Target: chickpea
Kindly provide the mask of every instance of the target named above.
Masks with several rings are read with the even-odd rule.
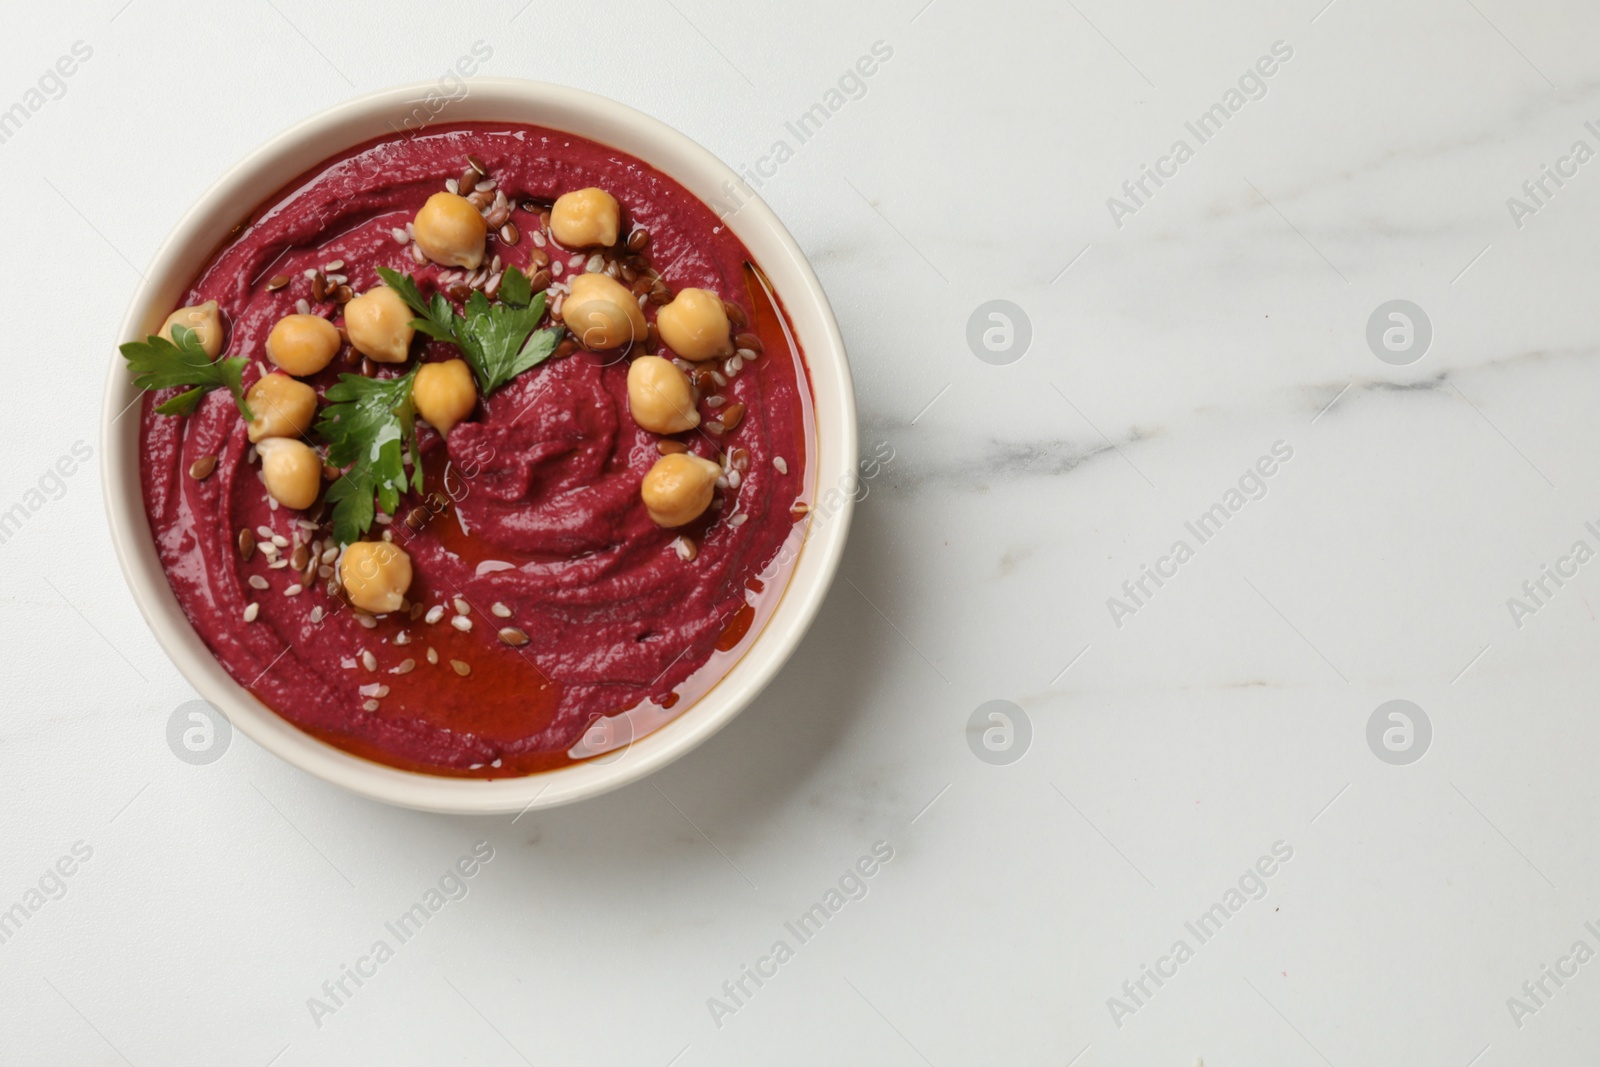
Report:
[[[429,259],[441,265],[476,270],[484,260],[487,223],[476,207],[464,197],[446,192],[432,194],[415,217],[413,227],[416,244]]]
[[[265,344],[266,354],[272,362],[290,375],[307,376],[320,372],[331,362],[340,347],[341,341],[338,331],[329,320],[310,314],[293,314],[280,319],[271,330]]]
[[[594,351],[619,348],[645,336],[648,326],[634,294],[619,282],[606,275],[585,273],[573,278],[562,308],[563,321],[584,348]]]
[[[255,444],[262,461],[262,474],[267,491],[280,505],[298,510],[308,508],[316,501],[322,481],[322,458],[316,451],[298,439],[283,437],[268,437]]]
[[[716,480],[723,473],[717,463],[686,453],[674,453],[658,459],[642,481],[641,494],[649,516],[659,526],[671,528],[687,524],[702,514],[710,504]]]
[[[172,326],[183,325],[195,331],[199,342],[208,357],[216,359],[222,348],[222,326],[218,302],[214,300],[209,300],[200,305],[181,308],[173,312],[165,321],[158,335],[172,341]]]
[[[456,359],[447,361],[421,364],[412,387],[412,396],[417,412],[443,436],[447,436],[453,426],[472,411],[477,401],[476,386],[470,369],[464,360]]]
[[[734,347],[730,335],[730,325],[723,303],[716,293],[704,289],[686,288],[679,291],[673,300],[658,310],[656,324],[661,340],[676,354],[693,362],[733,355]]]
[[[312,427],[317,407],[317,395],[313,387],[279,372],[273,372],[262,377],[247,391],[246,402],[255,418],[247,424],[249,440],[255,444],[269,438],[296,438],[306,433]]]
[[[593,246],[611,246],[616,244],[620,227],[620,207],[615,198],[606,191],[596,188],[586,188],[561,195],[552,206],[550,217],[550,230],[555,239],[566,247],[575,249]]]
[[[630,413],[642,429],[663,434],[679,433],[697,426],[700,421],[693,390],[687,376],[669,361],[657,356],[643,356],[633,361],[629,369],[627,381]]]
[[[359,541],[346,546],[341,556],[339,566],[340,580],[354,607],[375,614],[386,614],[400,609],[413,578],[413,568],[408,554],[398,546],[386,541]]]
[[[405,363],[415,331],[411,324],[415,316],[410,308],[396,291],[387,287],[378,287],[350,300],[344,308],[346,332],[353,348],[379,363]]]

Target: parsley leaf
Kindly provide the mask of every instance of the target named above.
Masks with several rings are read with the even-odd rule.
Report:
[[[385,512],[393,515],[408,484],[402,456],[409,456],[412,467],[412,486],[420,493],[423,479],[414,420],[412,390],[416,368],[401,377],[381,380],[346,374],[325,394],[329,402],[315,428],[328,443],[327,463],[348,470],[329,487],[325,497],[333,506],[332,520],[335,539],[342,545],[355,541],[371,527],[375,516],[374,497]]]
[[[413,278],[386,268],[377,268],[386,285],[395,290],[419,317],[412,324],[414,328],[436,339],[456,344],[473,371],[481,392],[485,397],[513,378],[549,358],[566,330],[560,326],[534,332],[545,313],[545,293],[532,294],[530,279],[516,267],[507,268],[499,289],[500,301],[493,305],[481,291],[475,291],[467,301],[465,315],[457,314],[444,296],[436,291],[431,300],[424,300]]]
[[[171,329],[172,340],[152,335],[143,342],[129,342],[119,347],[134,377],[134,385],[149,392],[177,386],[194,386],[159,405],[155,410],[162,415],[187,415],[193,412],[204,394],[222,386],[229,389],[243,418],[248,422],[254,418],[244,398],[242,373],[247,361],[244,357],[213,360],[205,352],[196,332],[190,327],[175,323]]]

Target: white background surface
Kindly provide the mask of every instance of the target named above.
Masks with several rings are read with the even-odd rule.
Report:
[[[0,108],[81,39],[94,55],[0,150],[0,226],[14,281],[0,364],[1,510],[17,502],[76,440],[95,448],[101,381],[125,301],[163,234],[218,173],[279,129],[361,91],[440,74],[480,39],[494,49],[482,73],[559,81],[614,96],[674,124],[736,166],[751,164],[877,40],[894,56],[762,190],[814,260],[853,352],[866,452],[886,441],[896,457],[860,507],[841,577],[811,635],[771,689],[722,735],[651,780],[570,809],[483,822],[387,810],[292,771],[238,736],[220,762],[190,767],[167,749],[167,717],[194,694],[155,647],[115,568],[92,462],[0,548],[8,677],[0,726],[0,907],[9,907],[78,841],[94,854],[0,951],[0,1062],[24,1064],[1004,1064],[1561,1065],[1595,1061],[1600,962],[1589,962],[1519,1027],[1506,1002],[1599,922],[1594,564],[1517,627],[1505,602],[1600,520],[1595,303],[1600,161],[1589,163],[1518,229],[1505,202],[1599,123],[1592,6],[1488,0],[1073,4],[644,2],[359,4],[110,2],[12,6],[0,49]],[[1135,615],[1114,624],[1106,603],[1279,440],[1294,458]],[[495,858],[336,1013],[315,1024],[307,1004],[480,839]],[[1158,157],[1280,39],[1294,57],[1120,229],[1105,201]],[[895,859],[719,1027],[707,1005],[880,840]],[[1396,297],[1422,305],[1436,336],[1420,363],[1390,367],[1366,346],[1368,315]],[[964,339],[969,315],[996,296],[1026,309],[1034,341],[1011,366],[981,363]],[[1434,735],[1421,761],[1392,767],[1367,748],[1368,716],[1396,697],[1424,708]],[[995,698],[1019,704],[1033,725],[1024,759],[992,767],[968,748],[968,716]],[[1280,840],[1294,855],[1206,945],[1184,929]],[[1195,956],[1120,1025],[1106,1002],[1182,937]]]

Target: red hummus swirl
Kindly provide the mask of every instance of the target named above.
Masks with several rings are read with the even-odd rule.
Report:
[[[445,608],[436,624],[398,612],[367,627],[323,578],[278,566],[261,550],[242,560],[238,533],[263,527],[288,542],[276,558],[288,558],[297,544],[333,545],[317,514],[270,508],[239,414],[225,390],[214,392],[187,419],[157,415],[157,394],[143,404],[141,473],[147,513],[171,587],[192,623],[228,672],[282,716],[340,747],[394,765],[449,774],[511,775],[562,765],[590,723],[649,701],[670,707],[715,683],[761,602],[782,592],[756,579],[795,529],[790,507],[808,496],[809,392],[803,361],[777,308],[757,282],[742,243],[681,186],[636,158],[581,138],[536,127],[470,124],[369,144],[314,169],[256,212],[185,293],[184,305],[218,300],[228,332],[224,355],[250,357],[246,388],[264,372],[267,331],[311,292],[303,272],[335,262],[357,293],[377,287],[379,265],[414,275],[428,294],[443,268],[417,265],[394,233],[474,155],[515,205],[594,185],[610,191],[623,206],[625,227],[649,230],[648,256],[669,288],[708,288],[743,310],[766,350],[717,391],[745,408],[744,420],[726,435],[695,431],[677,436],[692,452],[714,460],[735,446],[749,451],[749,469],[706,515],[681,531],[657,528],[639,500],[640,482],[659,454],[658,436],[636,427],[627,409],[627,357],[576,352],[529,370],[486,399],[444,439],[423,426],[425,496],[445,492],[453,502],[414,533],[399,520],[424,499],[405,497],[388,533],[413,559],[412,603]],[[539,213],[517,207],[511,218],[524,236],[513,245],[492,237],[490,253],[526,270]],[[455,347],[418,338],[410,364],[378,371],[388,377],[422,361],[459,358]],[[564,267],[551,296],[583,265],[551,241],[543,249]],[[352,368],[338,361],[308,381],[321,394]],[[219,457],[215,473],[197,482],[186,471],[207,454]],[[527,634],[528,644],[514,648],[496,637],[508,625]],[[680,533],[695,540],[698,555],[686,561],[673,546]],[[451,626],[458,598],[468,607],[471,630]],[[312,311],[340,322],[339,304],[314,301]],[[269,293],[265,281],[280,273],[291,284]]]

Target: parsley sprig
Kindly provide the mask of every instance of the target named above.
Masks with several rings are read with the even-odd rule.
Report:
[[[498,292],[499,301],[493,305],[481,291],[474,291],[466,302],[465,315],[458,314],[444,294],[435,292],[430,300],[424,300],[413,277],[382,267],[377,269],[385,284],[396,291],[418,316],[411,325],[431,337],[457,346],[474,372],[480,391],[485,397],[516,376],[548,359],[566,331],[560,326],[534,331],[545,313],[546,299],[544,292],[533,295],[529,278],[515,266],[506,270]]]
[[[412,391],[417,369],[393,379],[373,379],[345,373],[325,395],[330,402],[315,427],[328,444],[327,463],[347,470],[327,489],[326,500],[333,506],[332,520],[335,539],[342,545],[355,541],[371,527],[375,516],[374,497],[387,514],[394,514],[408,481],[403,463],[408,457],[412,468],[411,485],[420,493],[423,487],[423,472],[419,456]]]
[[[171,330],[172,340],[153,335],[143,342],[127,342],[119,348],[134,376],[133,383],[148,392],[179,386],[192,386],[154,408],[157,413],[165,415],[187,415],[193,412],[204,395],[214,389],[224,387],[229,389],[243,418],[248,421],[254,418],[243,396],[242,373],[247,361],[243,356],[213,361],[205,351],[195,329],[175,323]]]

